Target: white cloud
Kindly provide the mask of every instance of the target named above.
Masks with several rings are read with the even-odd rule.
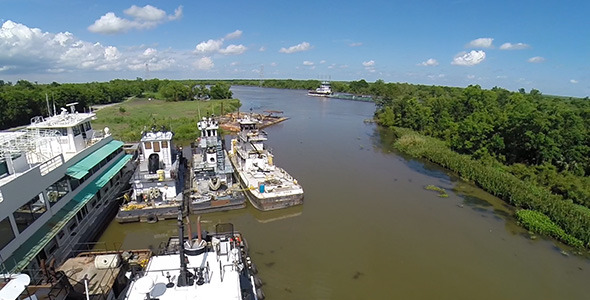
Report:
[[[320,62],[318,63],[323,64],[327,62],[324,60],[320,60]]]
[[[194,65],[195,67],[200,70],[209,70],[213,68],[214,66],[214,64],[210,57],[203,57],[199,59],[194,63]]]
[[[363,66],[368,67],[373,67],[375,65],[375,61],[371,60],[370,61],[366,61],[362,63]]]
[[[533,63],[541,63],[545,61],[545,58],[538,56],[534,56],[536,57],[532,57],[527,60],[528,62]]]
[[[209,53],[219,51],[224,41],[220,40],[215,40],[209,39],[208,41],[199,43],[195,48],[196,53]]]
[[[149,29],[165,22],[179,19],[182,15],[182,6],[179,6],[175,11],[175,15],[167,15],[165,11],[150,5],[139,7],[134,5],[124,11],[125,14],[133,18],[132,20],[123,18],[117,17],[114,12],[109,12],[101,17],[88,27],[88,30],[95,33],[106,34],[112,34],[123,33],[133,29]]]
[[[467,45],[468,47],[479,48],[489,48],[493,47],[492,43],[494,39],[492,38],[479,38],[469,42]]]
[[[354,43],[350,43],[349,46],[351,47],[355,47],[362,46],[362,43],[361,42],[358,42]]]
[[[143,53],[143,55],[147,57],[151,57],[155,55],[157,52],[157,50],[152,48],[147,48]]]
[[[150,21],[154,22],[158,22],[166,18],[166,12],[163,10],[157,8],[150,5],[147,5],[143,7],[139,7],[135,5],[133,5],[124,11],[125,14],[140,20]]]
[[[104,34],[114,34],[119,33],[126,32],[131,29],[136,27],[135,23],[126,19],[118,18],[113,12],[109,12],[103,16],[88,27],[88,30],[92,32]]]
[[[486,55],[486,53],[482,50],[477,51],[473,50],[469,52],[461,52],[456,55],[451,63],[451,64],[455,65],[468,66],[472,66],[480,63],[485,59]]]
[[[519,43],[513,44],[508,42],[506,43],[505,43],[500,46],[500,50],[521,50],[526,49],[530,47],[528,44],[523,43]]]
[[[122,55],[116,47],[103,45],[99,43],[91,43],[77,39],[73,34],[66,32],[55,34],[47,32],[43,32],[38,28],[30,28],[25,25],[8,20],[1,25],[0,32],[0,65],[4,71],[11,70],[22,72],[46,72],[50,70],[92,69],[97,70],[114,70],[122,68]]]
[[[235,66],[241,64],[238,62],[232,62],[231,61],[230,66]]]
[[[570,83],[575,84],[579,83],[579,81],[574,79],[572,79],[571,78]]]
[[[303,65],[308,66],[313,66],[314,64],[313,62],[309,61],[303,61]]]
[[[432,58],[429,59],[425,61],[420,63],[419,65],[424,66],[437,66],[439,64],[437,60]]]
[[[275,67],[278,65],[276,62],[272,62],[270,65],[270,66]]]
[[[239,55],[245,52],[247,49],[248,48],[243,45],[233,45],[233,44],[228,46],[224,49],[219,49],[219,51],[218,52],[225,55]]]
[[[306,51],[311,49],[311,45],[307,42],[303,42],[299,44],[298,45],[292,46],[288,48],[284,48],[284,47],[279,50],[280,53],[284,53],[289,54],[299,52]]]
[[[258,51],[261,52],[262,52],[266,51],[266,47],[262,46],[261,46]]]
[[[241,30],[237,30],[233,32],[226,35],[225,38],[227,40],[236,39],[240,38],[243,32]]]
[[[466,76],[468,77],[466,78],[470,79],[474,79],[475,77],[475,75],[470,75],[472,74]]]

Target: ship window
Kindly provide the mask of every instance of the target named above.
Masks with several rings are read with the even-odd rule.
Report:
[[[44,213],[47,209],[44,199],[43,199],[37,195],[32,199],[13,213],[19,232],[22,232],[37,219]]]
[[[6,161],[2,161],[1,163],[0,161],[0,178],[4,176],[4,175],[8,175],[8,169]]]
[[[0,222],[0,249],[2,249],[12,241],[15,237],[14,231],[12,229],[9,218],[7,217]]]
[[[57,235],[58,239],[60,239],[60,240],[64,237],[65,233],[64,234],[63,230],[60,230]]]
[[[68,179],[65,175],[63,178],[58,181],[47,188],[47,195],[49,200],[49,204],[52,206],[62,198],[69,192]]]
[[[69,225],[68,228],[72,235],[76,234],[73,232],[77,226],[78,225],[75,219],[73,219]]]
[[[75,136],[79,135],[81,132],[80,128],[77,124],[77,126],[74,126],[72,127],[74,135]]]
[[[154,142],[153,144],[154,152],[160,152],[160,143],[158,142]]]
[[[145,149],[151,149],[151,142],[144,142],[144,145]]]
[[[168,148],[168,142],[166,141],[162,141],[161,143],[161,147],[164,148]]]

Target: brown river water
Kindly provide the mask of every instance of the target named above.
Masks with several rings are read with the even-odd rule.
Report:
[[[553,241],[540,238],[534,239],[514,222],[512,209],[503,202],[435,165],[401,155],[390,147],[391,139],[374,124],[363,121],[372,118],[376,106],[370,103],[306,96],[307,91],[233,87],[234,97],[242,101],[242,111],[280,110],[291,119],[265,129],[270,137],[268,143],[275,156],[275,164],[284,168],[302,184],[305,192],[304,205],[279,211],[260,212],[248,205],[247,209],[202,215],[203,228],[212,231],[216,223],[231,222],[248,239],[251,257],[258,267],[267,299],[590,299],[590,259],[572,254],[570,249]],[[99,241],[120,244],[125,249],[157,247],[171,235],[177,235],[176,221],[169,220],[153,224],[141,223],[119,224],[114,220]],[[439,198],[437,192],[424,189],[428,184],[445,188],[449,198]]]

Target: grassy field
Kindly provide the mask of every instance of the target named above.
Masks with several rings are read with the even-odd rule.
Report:
[[[199,134],[197,127],[197,120],[201,117],[213,114],[218,115],[229,112],[236,111],[241,104],[238,99],[221,100],[199,101],[168,102],[160,100],[150,100],[143,98],[134,98],[127,101],[107,107],[102,108],[96,111],[97,119],[92,122],[94,130],[101,130],[108,127],[115,138],[127,142],[132,142],[139,141],[142,131],[149,130],[153,127],[159,129],[163,126],[171,130],[175,133],[174,141],[178,144],[187,143],[194,140]]]

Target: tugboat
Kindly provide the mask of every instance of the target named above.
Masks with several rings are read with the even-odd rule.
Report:
[[[189,206],[191,213],[196,213],[220,211],[243,208],[245,207],[245,196],[238,183],[234,183],[233,174],[234,171],[227,156],[227,151],[224,149],[222,140],[218,133],[219,126],[218,121],[211,117],[207,118],[203,117],[198,123],[198,127],[201,132],[201,136],[197,141],[197,145],[193,149],[191,181],[191,190]]]
[[[131,179],[132,191],[131,195],[126,197],[117,214],[116,219],[119,223],[135,222],[139,221],[153,224],[159,220],[175,218],[177,209],[183,204],[183,194],[185,165],[181,150],[174,147],[172,141],[174,133],[167,130],[153,131],[143,133],[140,143],[139,165]]]
[[[314,90],[309,90],[308,92],[308,96],[312,96],[327,97],[333,94],[331,87],[331,85],[329,81],[323,81],[320,86]]]
[[[258,129],[258,121],[246,117],[240,121],[240,130],[236,139],[232,139],[231,152],[230,158],[239,179],[251,204],[258,209],[264,211],[279,209],[301,204],[303,203],[304,194],[303,189],[296,180],[283,169],[273,164],[273,154],[265,147],[264,143],[267,139],[267,133]]]
[[[123,300],[153,300],[204,299],[264,299],[264,295],[261,289],[262,281],[255,275],[257,271],[248,254],[248,245],[241,233],[234,231],[232,223],[216,224],[215,233],[207,233],[203,235],[198,222],[198,235],[195,240],[190,233],[185,239],[182,212],[178,212],[178,219],[179,236],[170,238],[162,253],[151,257],[148,262],[142,276],[135,278],[131,283]]]

